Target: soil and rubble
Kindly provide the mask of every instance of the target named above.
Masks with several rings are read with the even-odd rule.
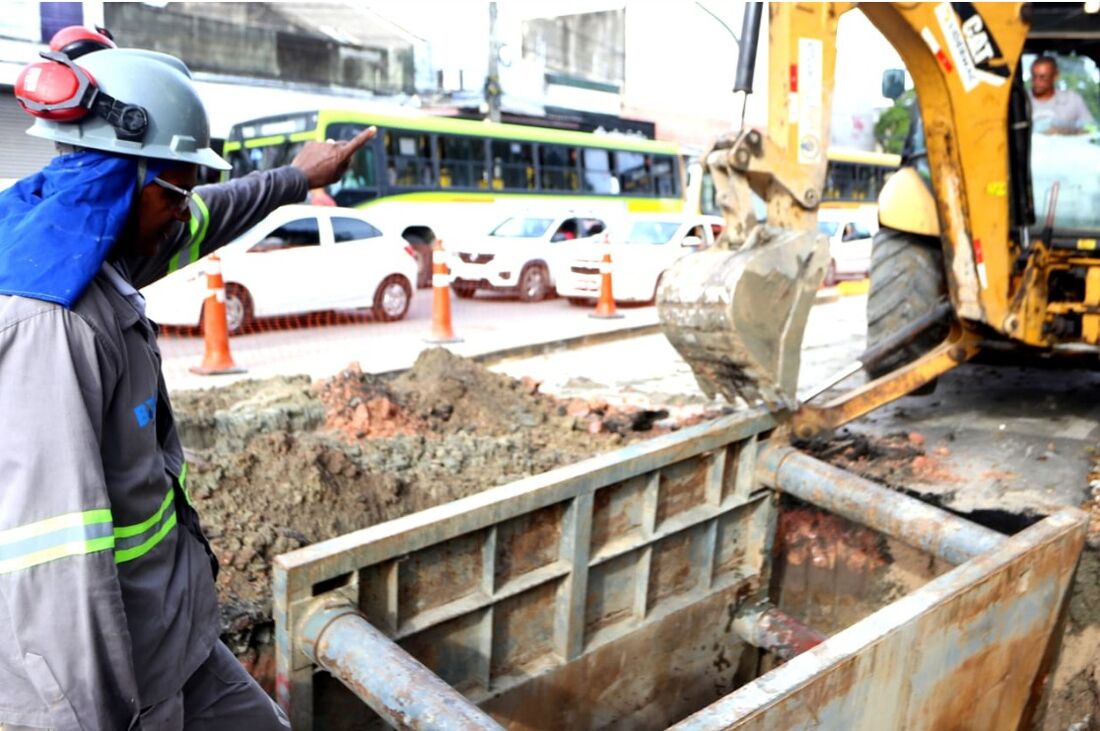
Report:
[[[677,428],[665,411],[609,406],[604,400],[562,400],[540,393],[537,381],[503,376],[439,348],[425,351],[409,371],[385,377],[363,373],[355,363],[331,379],[313,383],[305,376],[241,382],[222,388],[177,393],[172,398],[189,463],[189,488],[221,566],[218,584],[225,639],[250,670],[269,686],[273,675],[270,566],[275,555],[577,461],[591,455]]]

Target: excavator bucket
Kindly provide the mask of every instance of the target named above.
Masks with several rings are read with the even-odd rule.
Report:
[[[816,232],[787,230],[756,224],[738,250],[715,248],[684,257],[664,275],[658,297],[659,318],[665,335],[691,367],[702,390],[710,397],[720,393],[733,404],[738,397],[751,405],[762,401],[772,409],[794,409],[801,343],[810,308],[826,271],[829,259],[827,239]]]

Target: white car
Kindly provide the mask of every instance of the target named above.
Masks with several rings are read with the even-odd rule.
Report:
[[[825,286],[833,286],[839,281],[864,279],[869,275],[871,260],[873,235],[877,229],[877,225],[857,215],[834,209],[818,211],[818,230],[828,238],[831,258],[824,283]]]
[[[460,245],[449,256],[453,290],[459,298],[470,298],[480,289],[513,291],[524,301],[538,301],[551,294],[556,285],[556,279],[567,264],[574,247],[599,237],[606,228],[604,220],[598,216],[569,213],[560,215],[522,214],[509,217],[492,229],[488,235],[472,243]]]
[[[317,310],[370,308],[376,319],[386,321],[403,319],[412,300],[418,265],[411,247],[401,237],[383,234],[359,211],[345,208],[288,204],[272,212],[265,219],[219,251],[225,285],[228,327],[231,335],[243,331],[257,318],[298,314]],[[199,326],[203,303],[208,294],[204,259],[170,275],[143,289],[149,317],[162,325]]]
[[[586,304],[599,295],[601,283],[600,265],[605,252],[610,252],[613,266],[612,289],[614,299],[619,302],[649,302],[654,300],[662,275],[680,258],[713,244],[724,229],[724,219],[714,216],[686,216],[675,214],[638,214],[627,219],[609,231],[608,244],[598,243],[588,245],[578,252],[558,284],[558,292],[574,304]]]

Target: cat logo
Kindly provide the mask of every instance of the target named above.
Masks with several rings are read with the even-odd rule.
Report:
[[[968,93],[982,83],[997,86],[1004,84],[1009,75],[1009,68],[993,35],[987,28],[982,17],[970,2],[944,2],[935,7],[935,14],[963,86]]]
[[[979,72],[980,77],[988,74],[1005,79],[1009,78],[1009,67],[994,37],[988,30],[982,17],[971,2],[957,2],[952,4],[955,11],[962,20],[962,30],[970,54]],[[1002,83],[985,77],[983,81],[997,84]]]
[[[988,61],[994,57],[994,51],[993,46],[990,42],[989,34],[985,32],[983,20],[980,15],[976,14],[963,21],[962,27],[971,56],[975,62],[979,66],[984,62]]]

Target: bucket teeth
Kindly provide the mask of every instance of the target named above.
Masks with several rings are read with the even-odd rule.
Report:
[[[741,400],[751,405],[763,403],[773,410],[794,410],[801,343],[810,308],[825,273],[829,256],[826,238],[815,233],[797,232],[757,226],[742,247],[736,251],[713,249],[686,256],[664,275],[658,298],[659,316],[664,334],[692,368],[700,387],[710,397],[721,393],[731,404]]]

